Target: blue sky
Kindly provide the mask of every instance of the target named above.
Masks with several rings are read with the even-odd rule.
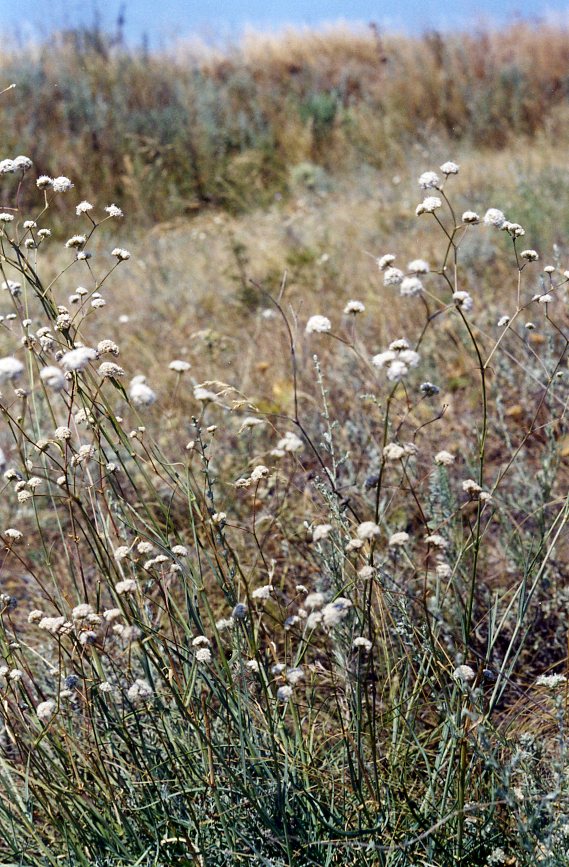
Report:
[[[177,36],[186,36],[195,33],[209,40],[234,35],[248,25],[261,29],[277,29],[287,24],[312,26],[341,19],[366,23],[375,20],[382,28],[415,32],[428,28],[465,28],[481,23],[497,24],[506,22],[517,16],[530,19],[544,18],[565,24],[569,24],[569,0],[474,0],[384,0],[378,3],[370,0],[261,0],[125,0],[126,33],[130,43],[139,44],[145,33],[153,47],[159,47]],[[90,25],[98,11],[102,24],[110,30],[116,21],[122,4],[120,0],[0,0],[0,28],[3,35],[8,31],[27,37],[46,35],[55,28],[79,24]]]

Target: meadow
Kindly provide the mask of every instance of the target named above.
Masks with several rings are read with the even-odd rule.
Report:
[[[566,865],[569,861],[569,776],[565,730],[568,636],[569,169],[567,165],[569,52],[564,31],[513,25],[508,31],[407,38],[343,29],[252,37],[222,50],[181,44],[163,56],[146,55],[96,31],[62,33],[53,43],[7,50],[0,63],[3,142],[0,165],[0,441],[2,470],[0,608],[0,862],[4,865],[195,865],[445,867],[449,865]]]

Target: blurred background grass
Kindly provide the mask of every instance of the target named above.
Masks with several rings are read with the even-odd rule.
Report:
[[[569,44],[563,28],[517,23],[505,30],[454,34],[428,33],[419,37],[384,37],[377,28],[361,29],[338,26],[315,30],[288,30],[276,35],[249,34],[223,51],[185,41],[160,54],[132,48],[96,28],[63,31],[41,44],[5,47],[0,63],[0,80],[18,85],[0,103],[4,153],[27,152],[41,172],[81,177],[81,196],[118,200],[142,225],[168,220],[215,206],[235,213],[267,205],[299,184],[325,192],[332,179],[369,169],[399,172],[417,147],[463,154],[471,149],[504,151],[516,140],[529,144],[539,136],[558,145],[568,137]]]

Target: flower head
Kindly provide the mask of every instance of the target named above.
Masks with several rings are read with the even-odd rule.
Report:
[[[363,303],[357,300],[350,300],[344,308],[344,314],[349,314],[356,315],[365,312],[365,307]]]
[[[8,381],[12,381],[20,377],[24,371],[24,365],[17,359],[12,356],[9,356],[0,358],[0,384]]]
[[[308,321],[305,330],[307,334],[316,333],[322,333],[329,332],[332,326],[330,321],[327,317],[320,315],[312,315]]]
[[[64,176],[60,176],[52,180],[51,186],[55,192],[59,192],[63,193],[67,192],[73,188],[74,184],[70,180],[70,179]]]
[[[425,198],[422,203],[419,204],[416,209],[416,215],[419,216],[425,213],[434,213],[438,209],[442,207],[442,200],[437,197],[430,196]]]
[[[420,175],[418,183],[421,189],[425,189],[434,188],[438,189],[440,186],[440,180],[437,174],[433,171],[427,171]]]
[[[503,228],[504,224],[506,220],[504,213],[500,210],[495,208],[491,208],[487,210],[485,215],[482,221],[487,225],[493,226],[499,229]]]
[[[60,361],[63,368],[68,372],[75,371],[81,371],[85,369],[89,363],[98,357],[95,349],[90,347],[81,346],[69,351],[63,355]]]
[[[148,407],[155,403],[157,398],[156,394],[146,383],[146,378],[141,375],[133,377],[128,391],[129,397],[133,405],[137,408],[141,408]]]

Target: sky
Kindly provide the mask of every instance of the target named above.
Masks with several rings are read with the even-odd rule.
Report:
[[[569,0],[432,0],[291,0],[123,0],[57,0],[0,0],[0,33],[18,35],[23,39],[46,37],[55,29],[72,26],[90,26],[97,16],[104,29],[113,30],[120,12],[124,8],[126,38],[131,45],[139,44],[145,39],[153,48],[163,47],[177,37],[197,35],[206,40],[214,42],[235,36],[248,26],[264,30],[277,30],[288,24],[314,26],[341,20],[364,23],[375,22],[383,29],[416,33],[428,29],[463,29],[482,24],[502,24],[518,17],[530,20],[542,19],[569,25]]]

